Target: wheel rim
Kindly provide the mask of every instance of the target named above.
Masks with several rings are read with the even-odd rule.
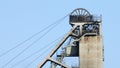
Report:
[[[82,8],[78,8],[76,9],[72,12],[71,13],[70,15],[81,16],[90,16],[91,15],[86,9]]]

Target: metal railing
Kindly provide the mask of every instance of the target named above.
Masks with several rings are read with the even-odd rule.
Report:
[[[69,18],[69,22],[77,22],[75,23],[80,22],[88,22],[101,21],[101,16],[96,16],[92,15],[88,16],[78,15],[70,15]]]

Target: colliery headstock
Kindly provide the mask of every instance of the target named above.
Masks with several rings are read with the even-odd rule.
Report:
[[[69,22],[72,27],[69,32],[66,33],[66,34],[61,40],[54,48],[38,66],[38,68],[43,68],[44,65],[48,62],[50,62],[50,68],[58,68],[59,65],[60,67],[61,68],[103,68],[102,65],[103,67],[103,62],[104,58],[103,54],[104,54],[102,43],[102,25],[101,16],[97,16],[93,15],[85,9],[83,8],[78,8],[74,10],[69,14],[69,20],[70,18]],[[78,60],[78,62],[76,66],[72,66],[69,64],[66,65],[65,61],[64,63],[64,58],[68,57],[66,58],[70,57],[74,58],[79,57]],[[55,54],[59,51],[61,51],[61,53],[60,54]],[[66,46],[66,43],[65,42],[69,42]],[[54,58],[55,56],[56,55],[56,59]],[[58,48],[62,48],[62,50],[60,49]],[[80,66],[77,66],[78,65]]]

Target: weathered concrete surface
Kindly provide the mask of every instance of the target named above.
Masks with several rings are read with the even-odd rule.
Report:
[[[80,44],[79,49],[79,55],[80,61],[79,59],[80,63],[80,68],[103,68],[103,51],[102,40],[102,36],[84,36],[86,37],[82,37],[82,39],[80,41],[79,46]]]

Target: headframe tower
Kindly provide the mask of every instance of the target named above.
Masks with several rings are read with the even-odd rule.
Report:
[[[103,68],[103,64],[104,58],[103,53],[104,55],[103,51],[104,51],[102,40],[102,20],[101,16],[95,16],[91,14],[86,9],[82,8],[78,8],[74,10],[73,11],[69,16],[69,22],[72,27],[70,31],[66,34],[56,46],[38,66],[38,68],[43,68],[44,64],[49,61],[51,62],[51,68],[57,68],[57,65],[61,66],[61,68]],[[66,65],[61,61],[66,57],[79,57],[79,62],[78,67],[70,67],[70,65]],[[70,40],[70,44],[67,46],[63,48],[63,52],[59,55],[57,55],[57,59],[53,59],[52,57],[55,53],[63,44],[70,36],[72,40],[71,42]]]

